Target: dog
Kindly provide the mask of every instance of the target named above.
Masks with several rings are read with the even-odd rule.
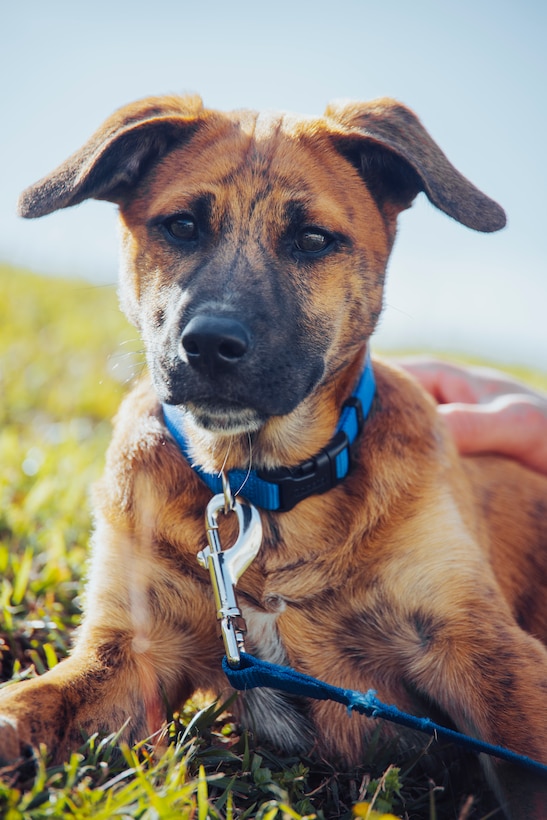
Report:
[[[422,191],[436,207],[469,228],[488,233],[503,228],[505,213],[453,167],[411,110],[392,100],[332,103],[321,118],[208,110],[197,96],[148,98],[118,110],[66,163],[22,194],[18,212],[30,219],[95,198],[119,205],[122,253],[119,303],[144,340],[149,370],[124,400],[116,420],[104,474],[95,491],[95,527],[85,615],[70,656],[44,675],[6,688],[0,695],[0,756],[5,763],[27,758],[41,742],[62,761],[87,733],[122,731],[129,743],[160,732],[167,708],[178,708],[196,689],[226,692],[215,602],[208,571],[195,558],[206,542],[204,515],[212,494],[202,476],[238,470],[288,488],[281,509],[261,509],[262,542],[256,557],[238,581],[237,598],[246,626],[246,650],[346,688],[377,691],[380,698],[416,715],[429,715],[487,742],[502,745],[547,764],[547,479],[499,456],[460,458],[429,396],[397,367],[375,358],[373,398],[351,444],[337,440],[350,464],[346,474],[333,476],[335,430],[354,393],[382,307],[385,272],[400,215]],[[266,688],[240,695],[234,707],[242,725],[252,725],[263,739],[286,751],[315,751],[348,768],[358,764],[378,723],[329,702],[298,701]],[[483,764],[507,816],[546,817],[547,784],[539,777],[492,758]],[[232,544],[238,529],[229,511],[218,520],[220,543]],[[381,731],[409,749],[417,738],[386,723]],[[186,451],[165,419],[176,414]],[[233,492],[246,497],[246,478]]]

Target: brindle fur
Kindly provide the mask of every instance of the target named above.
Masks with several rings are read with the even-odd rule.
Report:
[[[220,666],[222,651],[207,572],[198,566],[195,553],[204,545],[204,510],[211,495],[180,454],[162,423],[159,400],[186,406],[185,423],[194,459],[208,471],[249,465],[251,439],[253,468],[295,465],[316,453],[331,438],[343,401],[352,390],[382,307],[383,281],[399,214],[421,190],[441,209],[475,230],[492,231],[504,226],[504,212],[453,169],[411,111],[390,100],[330,106],[322,119],[240,113],[225,114],[205,109],[197,97],[148,99],[120,110],[63,166],[23,194],[19,212],[30,218],[95,197],[119,204],[122,240],[121,305],[145,339],[150,374],[126,398],[117,417],[105,473],[95,493],[96,521],[86,612],[71,655],[50,672],[1,692],[0,756],[12,762],[43,741],[59,761],[81,742],[82,732],[116,731],[128,720],[125,736],[131,742],[161,730],[165,699],[174,710],[197,689],[227,690]],[[289,513],[262,513],[265,536],[260,554],[239,582],[238,595],[248,623],[248,650],[348,688],[377,690],[383,700],[418,714],[439,714],[463,731],[547,762],[547,479],[499,456],[460,459],[430,399],[413,380],[388,363],[376,360],[377,396],[357,449],[354,469],[343,483],[326,494],[305,500]],[[238,698],[240,718],[283,749],[315,750],[348,767],[358,764],[375,723],[328,702],[292,703],[267,691]],[[250,332],[249,351],[236,366],[216,374],[193,369],[181,352],[180,336],[189,319],[203,311],[243,322]],[[508,815],[545,817],[546,783],[492,760],[485,765]],[[167,216],[192,213],[200,231],[194,242],[173,243],[161,227]],[[334,241],[324,254],[301,253],[294,240],[306,225],[328,230]],[[233,536],[231,518],[223,522],[223,544]]]

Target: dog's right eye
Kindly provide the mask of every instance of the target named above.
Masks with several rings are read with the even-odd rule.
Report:
[[[197,224],[194,218],[188,214],[178,214],[163,221],[162,225],[167,234],[172,238],[179,241],[188,242],[195,240],[198,234]]]
[[[304,254],[319,255],[323,252],[327,251],[333,244],[333,237],[325,231],[319,228],[309,227],[299,231],[295,238],[295,244],[296,250]]]

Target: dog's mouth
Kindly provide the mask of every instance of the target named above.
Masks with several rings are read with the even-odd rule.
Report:
[[[189,402],[184,405],[185,411],[189,413],[198,426],[208,431],[222,435],[236,435],[256,432],[261,428],[267,418],[253,408],[230,401],[220,403],[209,401],[199,403]]]
[[[209,385],[199,384],[191,372],[186,372],[181,380],[153,378],[158,398],[166,404],[177,406],[191,418],[196,426],[206,431],[220,435],[231,435],[252,434],[258,432],[270,418],[289,415],[317,385],[319,372],[315,371],[307,383],[303,382],[303,374],[299,372],[300,384],[295,384],[296,378],[287,378],[284,384],[253,378],[253,374],[249,374],[247,379],[235,379],[225,380],[224,384],[216,384],[213,390]]]

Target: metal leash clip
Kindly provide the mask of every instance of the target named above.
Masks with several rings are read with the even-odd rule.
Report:
[[[240,652],[244,651],[244,630],[241,624],[242,616],[236,600],[235,589],[238,580],[257,555],[262,541],[262,524],[258,510],[251,504],[233,498],[228,482],[223,472],[223,493],[215,495],[208,504],[205,516],[206,531],[208,546],[198,553],[197,560],[202,567],[209,569],[214,595],[218,618],[221,622],[221,628],[228,664],[233,667],[239,666]],[[236,541],[230,549],[222,550],[219,536],[218,515],[221,511],[225,514],[235,513],[238,519],[239,531]]]

